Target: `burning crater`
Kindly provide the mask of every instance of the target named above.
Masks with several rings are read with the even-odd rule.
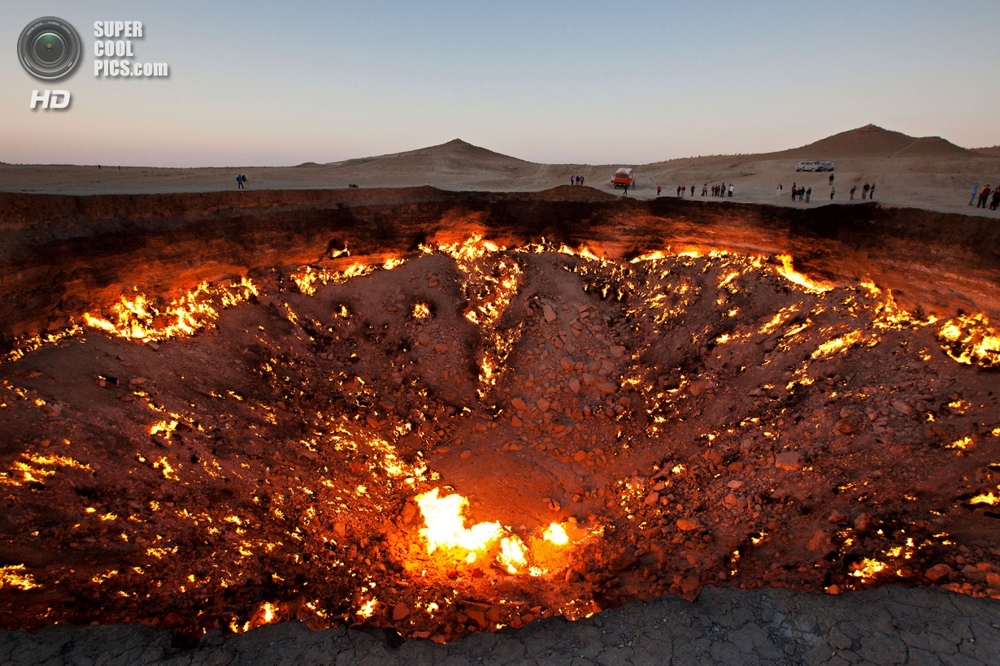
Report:
[[[364,622],[439,642],[557,615],[575,619],[631,599],[671,593],[693,600],[704,585],[750,588],[773,585],[833,594],[882,584],[939,585],[962,594],[1000,598],[1000,392],[1000,341],[986,316],[910,313],[876,282],[828,283],[798,273],[790,256],[747,251],[667,250],[609,259],[596,250],[537,242],[508,243],[472,235],[443,243],[430,238],[408,251],[355,253],[350,243],[329,248],[321,262],[299,267],[261,268],[166,299],[128,290],[115,301],[79,314],[70,329],[21,342],[0,368],[2,391],[0,618],[7,629],[63,622],[143,622],[172,628],[194,639],[213,629],[241,632],[262,624],[297,619],[314,628]]]

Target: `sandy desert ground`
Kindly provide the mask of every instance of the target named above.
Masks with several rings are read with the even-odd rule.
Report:
[[[0,165],[0,191],[63,194],[202,192],[236,189],[236,174],[246,174],[251,189],[345,188],[352,183],[364,188],[429,185],[448,190],[508,191],[538,191],[569,183],[573,175],[583,176],[588,187],[619,194],[610,184],[611,175],[620,166],[634,167],[638,188],[628,196],[655,197],[658,183],[666,196],[676,196],[676,188],[695,186],[700,200],[703,184],[735,183],[735,200],[772,204],[806,206],[792,201],[789,192],[792,182],[813,189],[812,206],[829,203],[828,173],[795,173],[794,166],[800,160],[834,160],[837,203],[848,200],[851,187],[857,185],[856,200],[860,202],[863,183],[877,183],[876,200],[884,204],[972,214],[991,214],[967,205],[973,184],[1000,184],[1000,148],[964,149],[938,137],[917,138],[871,125],[828,137],[809,145],[770,154],[693,157],[641,165],[540,164],[502,155],[457,139],[441,145],[395,154],[324,164],[308,163],[292,167],[262,167],[235,165],[231,168],[164,169],[143,167],[35,165]],[[776,196],[777,184],[783,184],[783,195]]]

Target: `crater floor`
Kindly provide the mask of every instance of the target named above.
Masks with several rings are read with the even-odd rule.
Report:
[[[121,302],[87,314],[83,328],[0,365],[0,482],[3,553],[0,622],[7,630],[62,623],[142,623],[170,628],[195,641],[212,632],[236,632],[291,619],[315,629],[358,623],[440,643],[558,615],[577,620],[628,601],[672,594],[694,601],[705,586],[748,590],[769,586],[833,594],[885,585],[936,586],[971,597],[1000,597],[997,486],[1000,469],[1000,397],[982,322],[965,316],[946,322],[903,311],[876,284],[821,285],[795,272],[791,258],[719,252],[647,255],[628,262],[604,260],[584,250],[538,246],[505,249],[477,238],[386,259],[340,256],[320,267],[258,271],[235,281],[205,286],[170,305],[126,291]],[[459,495],[468,501],[448,515],[433,514],[436,498]]]

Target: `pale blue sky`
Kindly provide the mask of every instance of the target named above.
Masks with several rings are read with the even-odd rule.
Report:
[[[1000,4],[994,0],[815,2],[809,0],[660,2],[627,1],[381,2],[275,2],[0,0],[0,161],[176,166],[278,165],[328,161],[414,149],[458,138],[507,154],[539,162],[640,163],[690,155],[766,151],[798,146],[869,122],[914,135],[939,135],[966,147],[1000,144]],[[83,37],[85,59],[73,76],[54,85],[37,81],[22,70],[16,56],[17,35],[30,20],[51,14],[70,21]],[[147,33],[134,45],[136,60],[169,63],[169,80],[112,80],[93,77],[93,22],[98,19],[141,20]],[[74,105],[66,112],[33,112],[27,107],[32,89],[70,89]]]

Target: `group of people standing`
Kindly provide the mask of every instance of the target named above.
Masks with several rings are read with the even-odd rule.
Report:
[[[238,185],[238,189],[246,189],[246,183],[248,182],[246,176],[241,174],[237,176],[236,180]]]
[[[794,181],[791,190],[792,201],[799,200],[810,204],[812,191],[812,187],[799,187]],[[862,199],[874,199],[875,183],[870,184],[864,183],[862,190]],[[850,200],[854,200],[857,189],[857,185],[853,185],[850,190]],[[783,190],[783,185],[779,183],[776,189],[776,195],[780,196]],[[830,197],[831,201],[835,198],[836,188],[831,186]],[[832,186],[833,177],[831,174],[829,181]]]
[[[582,176],[576,176],[576,175],[571,177],[571,185],[581,185],[581,187],[584,183],[584,177]]]
[[[990,199],[991,190],[989,184],[985,185],[981,191],[977,182],[972,189],[972,195],[970,199],[969,205],[972,206],[978,195],[978,202],[976,205],[977,208],[987,208],[987,203],[990,210],[997,210],[1000,205],[1000,184],[996,188],[992,190],[992,199]]]
[[[727,190],[725,183],[711,186],[711,195],[717,197],[733,197],[735,190],[734,184],[730,183]],[[682,197],[686,195],[689,190],[686,185],[678,185],[676,193],[678,197]],[[708,196],[709,188],[708,183],[704,183],[701,190],[701,196]],[[697,189],[695,184],[690,185],[690,197],[696,196]],[[657,186],[657,194],[659,195],[661,186]]]

